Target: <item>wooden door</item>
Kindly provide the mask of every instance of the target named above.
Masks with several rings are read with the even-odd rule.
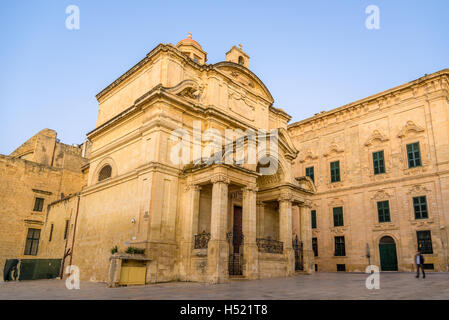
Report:
[[[234,215],[233,236],[233,247],[234,253],[239,253],[242,240],[242,207],[238,206],[234,206]]]
[[[242,275],[242,257],[241,246],[243,241],[242,226],[242,207],[238,206],[234,206],[233,214],[233,218],[234,224],[233,223],[232,242],[232,247],[230,251],[229,260],[229,275]]]
[[[379,243],[379,248],[381,267],[381,271],[397,271],[398,269],[397,261],[396,246],[394,240],[390,237],[386,236],[381,239]]]

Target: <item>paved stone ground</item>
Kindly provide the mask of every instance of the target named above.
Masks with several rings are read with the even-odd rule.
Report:
[[[212,285],[196,283],[184,283],[178,282],[114,288],[107,288],[104,283],[81,282],[80,290],[67,290],[63,280],[44,280],[13,282],[0,282],[0,299],[49,299],[53,300],[68,299],[186,299],[197,299],[201,300],[218,299],[228,300],[237,299],[241,300],[252,299],[349,299],[386,299],[390,300],[403,299],[449,299],[449,273],[428,273],[426,279],[416,279],[413,273],[380,273],[380,290],[368,290],[365,286],[366,274],[342,273],[317,273],[313,275],[297,275],[287,278],[277,278],[251,281],[237,280],[224,284]]]

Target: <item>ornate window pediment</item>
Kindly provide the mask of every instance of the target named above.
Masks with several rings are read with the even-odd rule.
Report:
[[[389,138],[381,133],[377,130],[374,130],[370,137],[369,138],[365,143],[364,145],[368,147],[372,145],[376,140],[382,142],[380,143],[385,142],[389,140]]]
[[[341,207],[339,206],[343,207],[344,205],[344,201],[342,199],[338,198],[332,198],[328,205],[331,209],[331,211],[333,207]]]
[[[298,161],[301,163],[303,163],[308,160],[314,160],[318,159],[318,156],[315,155],[311,150],[312,149],[308,149],[304,154],[304,156]]]
[[[376,192],[371,199],[376,201],[379,200],[386,200],[390,198],[391,196],[387,192],[383,190],[380,190]]]
[[[407,193],[409,195],[415,195],[426,194],[430,192],[431,191],[424,186],[420,185],[415,185],[411,187]]]
[[[425,131],[423,130],[425,129],[415,124],[413,121],[409,120],[406,124],[401,130],[398,135],[399,138],[401,138],[405,137],[408,133],[413,132],[417,133]]]
[[[342,149],[340,149],[336,143],[332,143],[329,147],[327,152],[323,155],[326,157],[327,157],[333,154],[333,153],[336,154],[342,153],[345,151]]]

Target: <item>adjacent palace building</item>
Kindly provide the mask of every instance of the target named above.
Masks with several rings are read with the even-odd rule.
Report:
[[[249,68],[249,57],[239,46],[231,48],[223,62],[207,64],[207,54],[191,35],[176,45],[160,44],[129,70],[98,94],[99,109],[96,128],[91,131],[82,145],[64,145],[56,137],[56,132],[45,128],[8,156],[0,155],[0,233],[0,259],[2,279],[53,277],[77,269],[82,280],[105,281],[111,286],[176,281],[225,282],[234,277],[254,279],[320,272],[364,272],[368,265],[377,265],[381,271],[410,271],[414,269],[414,256],[419,249],[425,256],[425,269],[448,272],[449,182],[449,69],[443,70],[350,104],[289,124],[291,117],[281,109],[274,107],[274,100],[266,86]],[[244,150],[249,150],[253,141],[265,155],[259,163],[206,163],[189,156],[187,163],[173,163],[173,149],[181,143],[173,138],[173,131],[180,130],[193,138],[199,122],[201,132],[213,132],[208,137],[225,136],[225,129],[263,131],[266,144],[277,141],[277,151],[265,146],[260,137],[243,141]],[[204,149],[211,140],[203,138],[182,140],[189,150]],[[275,162],[277,170],[269,174],[260,174],[265,165]],[[229,144],[238,145],[236,138]]]

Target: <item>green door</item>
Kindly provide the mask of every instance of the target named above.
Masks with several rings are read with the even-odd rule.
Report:
[[[380,257],[381,267],[381,271],[397,271],[398,269],[397,263],[396,246],[393,239],[387,236],[382,238],[379,244]]]

